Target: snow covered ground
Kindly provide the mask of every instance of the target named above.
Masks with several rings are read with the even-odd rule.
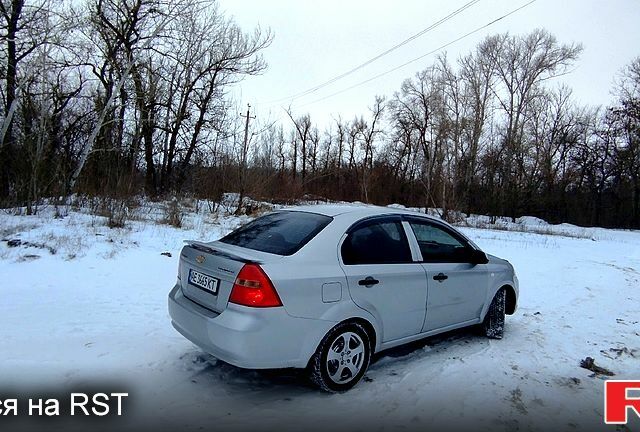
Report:
[[[12,390],[35,396],[40,392],[65,392],[81,386],[106,387],[132,394],[125,417],[103,425],[133,428],[152,423],[159,429],[271,430],[275,428],[318,430],[422,430],[442,428],[506,431],[542,429],[577,431],[603,429],[603,378],[579,367],[580,360],[590,356],[621,379],[640,379],[640,232],[547,225],[534,218],[524,218],[514,224],[504,221],[501,229],[462,228],[486,251],[512,261],[522,284],[519,311],[507,320],[506,336],[502,341],[487,340],[472,329],[447,334],[377,355],[363,382],[346,394],[327,395],[314,389],[295,371],[246,371],[223,363],[202,352],[172,329],[166,309],[166,296],[175,279],[179,252],[184,239],[214,240],[248,218],[213,214],[203,205],[185,215],[182,229],[152,222],[163,216],[159,206],[140,208],[124,228],[109,229],[104,218],[79,210],[63,209],[64,217],[54,218],[54,208],[44,208],[37,216],[0,215],[0,367],[0,399]],[[468,224],[481,227],[486,222],[476,216]],[[68,419],[47,425],[66,429]],[[627,428],[639,431],[640,423],[636,419]]]

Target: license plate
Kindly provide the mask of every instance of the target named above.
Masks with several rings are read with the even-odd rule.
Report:
[[[215,278],[194,270],[190,268],[188,282],[193,285],[200,288],[210,292],[213,294],[217,294],[218,288],[219,280]]]

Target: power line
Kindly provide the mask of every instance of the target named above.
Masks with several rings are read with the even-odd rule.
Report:
[[[532,0],[527,3],[496,19],[488,23],[469,32],[462,36],[439,47],[431,51],[402,64],[377,75],[346,88],[321,98],[299,106],[299,107],[303,107],[320,102],[370,82],[404,67],[421,59],[437,52],[467,37],[484,29],[509,16],[517,12],[535,2],[537,0]]]
[[[288,100],[292,101],[299,98],[314,92],[343,78],[363,68],[395,50],[401,47],[434,29],[479,2],[481,0],[471,0],[463,6],[417,33],[370,59],[359,65],[316,86],[296,94],[286,97],[266,102],[264,103],[276,103]]]

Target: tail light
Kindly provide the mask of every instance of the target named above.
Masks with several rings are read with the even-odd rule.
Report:
[[[240,271],[236,279],[231,292],[229,300],[230,302],[249,307],[278,307],[283,305],[272,283],[266,274],[258,264],[245,264]]]

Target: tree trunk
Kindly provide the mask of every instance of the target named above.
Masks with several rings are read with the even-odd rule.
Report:
[[[155,125],[155,116],[146,101],[146,93],[142,82],[142,78],[138,69],[134,66],[131,73],[133,78],[136,95],[136,102],[139,113],[141,125],[140,132],[144,148],[144,154],[146,166],[145,183],[145,188],[148,194],[154,196],[156,193],[156,173],[153,155],[154,148],[153,143],[153,136]]]
[[[14,153],[13,111],[15,113],[17,78],[17,57],[16,38],[18,30],[18,22],[20,18],[24,4],[24,0],[13,0],[8,15],[5,14],[7,22],[7,32],[6,37],[7,49],[5,87],[6,98],[5,113],[5,132],[0,147],[1,172],[0,177],[0,197],[8,197],[10,181],[12,177]]]

